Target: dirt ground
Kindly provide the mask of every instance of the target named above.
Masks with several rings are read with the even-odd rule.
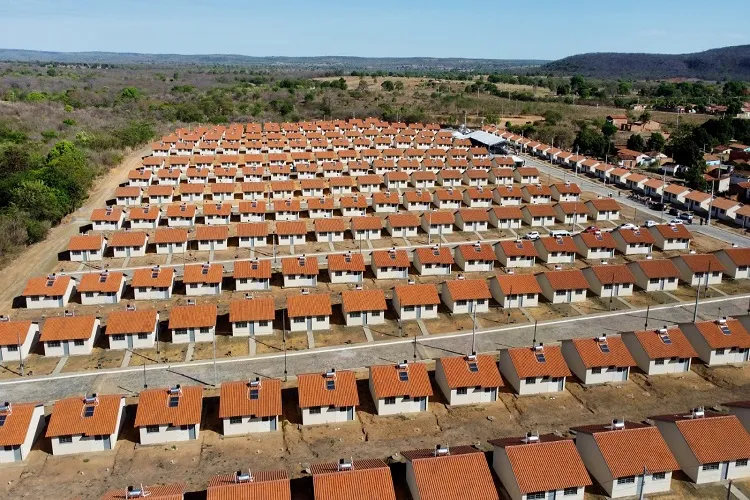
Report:
[[[429,447],[438,442],[452,445],[473,444],[490,451],[486,440],[521,435],[529,430],[567,434],[571,426],[608,422],[614,417],[640,421],[651,415],[682,411],[698,405],[714,407],[726,401],[750,398],[750,368],[724,367],[710,369],[697,363],[688,374],[647,377],[636,370],[626,383],[600,386],[583,386],[573,379],[568,381],[564,392],[552,395],[517,397],[508,390],[502,390],[496,403],[462,407],[449,407],[433,379],[429,411],[414,415],[380,416],[375,414],[364,372],[358,374],[359,405],[355,422],[301,428],[296,408],[297,390],[293,386],[283,391],[284,412],[280,432],[223,438],[218,417],[218,398],[214,390],[206,390],[200,435],[197,441],[154,446],[137,446],[137,436],[132,427],[135,411],[134,401],[127,401],[124,430],[114,451],[61,457],[51,457],[46,440],[40,440],[25,464],[0,466],[0,496],[8,498],[42,498],[48,493],[49,481],[54,479],[59,498],[79,497],[95,500],[107,489],[133,484],[153,485],[183,481],[189,491],[202,491],[212,476],[247,467],[249,459],[253,470],[286,469],[292,478],[293,498],[313,500],[305,469],[312,463],[334,461],[341,457],[380,458],[394,462],[392,467],[399,467],[401,451]],[[715,485],[697,487],[686,482],[679,472],[674,478],[672,494],[658,497],[671,499],[726,498],[726,489]],[[408,500],[402,474],[393,474],[398,500]],[[750,491],[750,481],[734,483],[746,493]],[[593,486],[587,493],[587,499],[601,499]]]

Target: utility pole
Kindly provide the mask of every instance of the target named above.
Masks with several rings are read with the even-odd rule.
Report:
[[[476,305],[475,303],[473,308],[472,329],[472,347],[471,351],[472,353],[476,352],[476,345],[475,341],[476,329]]]
[[[214,383],[213,382],[214,387],[216,387],[218,383],[217,371],[216,358],[216,329],[214,326],[213,341],[213,361]]]
[[[284,379],[286,383],[288,381],[287,360],[286,336],[286,308],[282,312],[282,329],[283,341],[284,363]]]
[[[696,292],[696,298],[694,308],[693,322],[694,324],[697,320],[698,308],[700,293],[701,284],[699,283]],[[705,284],[705,288],[704,293],[707,292],[711,270],[711,262],[709,259],[708,264],[708,271],[706,274]]]
[[[709,203],[708,215],[707,220],[707,226],[710,226],[711,220],[711,213],[714,196],[714,188],[715,182],[716,181],[712,180],[711,189],[711,195]]]
[[[533,335],[532,346],[535,346],[536,344],[537,329],[538,321],[536,318],[534,321],[534,330]]]
[[[615,282],[615,272],[613,269],[612,276],[612,281],[610,291],[609,309],[611,312],[612,308]]]
[[[648,330],[648,325],[650,309],[650,305],[651,304],[647,305],[646,316],[644,328],[644,330]]]
[[[19,354],[19,359],[21,374],[22,378],[25,375],[24,370],[24,363],[22,349],[22,345],[20,339],[20,328],[17,332],[17,342]]]

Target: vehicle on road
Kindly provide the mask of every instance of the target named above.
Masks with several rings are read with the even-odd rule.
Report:
[[[596,227],[598,226],[591,225],[584,229],[583,233],[593,233],[600,232],[600,228]]]
[[[620,225],[620,229],[629,229],[631,230],[636,229],[639,227],[635,224],[627,222]]]
[[[678,224],[684,224],[684,221],[681,219],[677,218],[669,221],[669,224],[673,225]]]
[[[684,212],[679,215],[679,218],[683,220],[689,222],[687,223],[692,223],[694,217],[693,214],[691,214],[687,212]]]
[[[665,206],[663,203],[659,202],[653,202],[649,204],[649,208],[655,211],[661,211],[663,210]]]
[[[536,240],[540,238],[540,233],[536,231],[531,231],[523,236],[524,239],[531,240]]]
[[[570,232],[566,230],[552,230],[554,231],[550,231],[550,236],[555,237],[553,238],[567,237],[572,236]]]
[[[644,222],[643,227],[649,228],[658,225],[658,224],[656,221],[652,220],[648,220]]]
[[[671,215],[675,216],[679,216],[680,213],[679,210],[673,207],[668,210],[668,214]]]

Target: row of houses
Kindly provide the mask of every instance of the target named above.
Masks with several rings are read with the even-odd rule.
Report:
[[[529,432],[522,436],[490,440],[491,452],[490,463],[502,486],[504,499],[521,500],[558,498],[583,499],[587,488],[595,484],[610,498],[633,497],[670,492],[673,472],[681,471],[695,484],[706,484],[731,479],[743,479],[750,475],[747,464],[750,436],[737,414],[711,412],[699,407],[687,412],[650,417],[643,423],[613,419],[609,422],[572,428],[569,432],[573,437]],[[400,456],[405,465],[405,481],[412,498],[423,500],[442,500],[446,498],[472,498],[486,500],[497,500],[501,498],[484,452],[474,446],[453,446],[438,444],[431,449],[401,451]],[[341,500],[353,498],[392,500],[396,498],[391,469],[383,460],[343,458],[335,463],[320,463],[311,465],[313,497],[317,500]],[[210,500],[229,498],[267,498],[291,500],[290,482],[286,471],[255,472],[251,470],[240,470],[232,474],[216,476],[210,480],[205,497]],[[105,493],[103,500],[150,497],[154,500],[184,499],[184,484],[164,486],[134,486]],[[729,409],[747,407],[747,402],[729,403]]]

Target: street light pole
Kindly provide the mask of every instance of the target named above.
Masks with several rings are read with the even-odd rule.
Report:
[[[282,326],[283,340],[284,362],[284,379],[286,383],[288,380],[287,360],[286,337],[286,310],[284,309],[282,313]]]
[[[19,353],[19,359],[21,374],[22,378],[25,375],[24,370],[24,363],[23,358],[22,347],[20,339],[20,330],[18,330],[17,333],[17,341]]]
[[[701,284],[699,280],[698,286],[696,292],[696,296],[694,308],[693,323],[697,321],[698,308],[700,293]],[[711,271],[711,262],[709,259],[708,266],[708,272],[706,273],[705,288],[704,293],[706,293],[708,288],[709,282],[709,278]]]
[[[650,305],[651,304],[647,305],[646,316],[644,330],[648,330],[648,325],[650,309]]]
[[[476,304],[475,304],[473,309],[472,328],[472,347],[471,351],[472,353],[476,352],[476,345],[475,341],[476,329]]]
[[[217,372],[216,357],[216,330],[214,326],[213,341],[213,361],[214,383],[213,382],[214,387],[216,387],[218,382]]]

